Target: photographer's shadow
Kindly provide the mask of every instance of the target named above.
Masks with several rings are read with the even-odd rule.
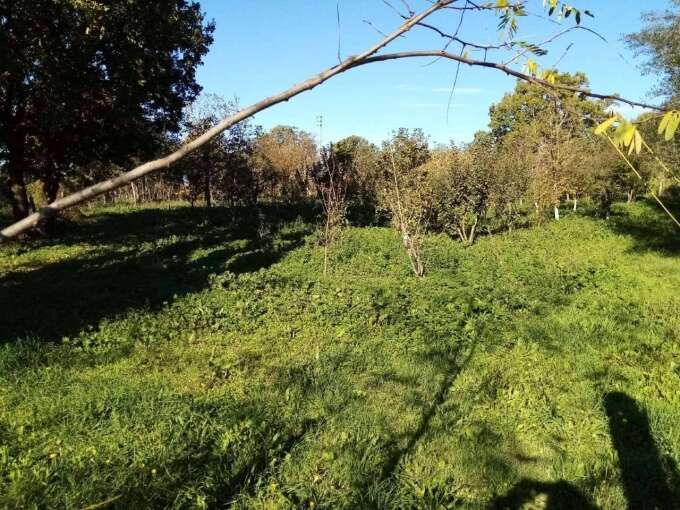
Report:
[[[630,510],[646,509],[667,510],[680,508],[680,479],[677,468],[672,458],[668,456],[662,456],[652,436],[647,413],[634,399],[622,392],[610,392],[605,395],[604,404],[608,419],[611,438],[618,455],[623,488]]]

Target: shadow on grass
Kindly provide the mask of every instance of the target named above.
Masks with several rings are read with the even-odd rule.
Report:
[[[630,509],[648,509],[665,510],[677,509],[680,502],[680,479],[676,466],[670,457],[663,459],[652,436],[647,413],[627,394],[619,392],[610,392],[605,395],[604,404],[608,419],[612,443],[618,454],[623,489]]]
[[[635,203],[617,208],[606,224],[617,233],[631,237],[634,243],[633,250],[639,252],[654,251],[671,256],[677,256],[680,252],[680,229],[653,198],[644,198]],[[664,203],[676,218],[680,218],[680,200],[679,193],[666,196],[662,199]]]
[[[85,242],[98,248],[94,255],[83,255],[28,271],[7,274],[0,278],[0,343],[11,342],[19,338],[31,337],[43,342],[76,335],[84,329],[97,326],[101,320],[135,309],[157,310],[178,297],[204,289],[209,285],[211,275],[228,271],[239,273],[254,271],[274,264],[287,252],[301,245],[305,236],[311,231],[310,222],[315,212],[309,207],[291,207],[263,206],[256,209],[213,208],[209,210],[182,208],[158,210],[146,209],[116,214],[106,213],[76,224],[65,226],[55,239],[39,241],[42,245],[60,246]],[[283,226],[301,216],[304,220],[296,229],[282,231]]]
[[[542,482],[530,479],[524,479],[518,483],[506,494],[493,500],[489,506],[490,509],[501,510],[518,510],[524,508],[539,508],[547,510],[597,510],[595,506],[574,486],[565,481],[549,482]],[[526,507],[527,504],[540,502],[538,506]]]
[[[440,407],[445,403],[448,394],[456,379],[474,355],[476,343],[468,344],[461,342],[452,349],[436,349],[430,355],[433,361],[443,366],[444,379],[429,405],[424,409],[416,429],[409,437],[404,447],[396,450],[389,457],[383,468],[382,479],[387,479],[394,476],[403,458],[413,451],[418,442],[429,431],[431,422]]]

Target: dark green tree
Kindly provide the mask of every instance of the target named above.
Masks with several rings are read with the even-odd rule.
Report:
[[[146,158],[153,154],[164,133],[178,131],[183,108],[201,92],[194,73],[211,44],[214,23],[206,23],[198,2],[182,0],[0,0],[0,150],[1,182],[16,219],[26,216],[29,208],[25,187],[28,180],[41,179],[48,202],[56,197],[60,183],[82,167],[96,162],[125,165],[137,158]]]
[[[666,11],[645,13],[644,19],[645,25],[642,30],[626,37],[628,43],[638,54],[648,58],[642,69],[648,74],[653,74],[662,78],[654,92],[664,97],[677,107],[680,103],[680,0],[672,0],[672,7]]]

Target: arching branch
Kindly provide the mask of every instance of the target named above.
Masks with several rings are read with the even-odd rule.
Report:
[[[494,62],[477,60],[440,50],[422,50],[420,51],[408,51],[388,54],[376,55],[355,63],[350,67],[356,67],[372,63],[406,58],[431,57],[450,59],[470,66],[496,69],[521,80],[548,88],[567,91],[596,99],[610,100],[627,104],[633,106],[654,110],[660,112],[667,111],[663,108],[658,106],[627,99],[617,95],[597,93],[587,89],[556,83],[551,83],[547,81],[511,68],[505,64]]]
[[[404,58],[425,57],[433,57],[450,59],[466,65],[497,69],[509,75],[525,81],[549,88],[569,91],[593,98],[613,100],[636,106],[662,111],[659,107],[622,98],[614,95],[593,93],[589,90],[549,82],[515,70],[503,64],[476,60],[442,50],[428,51],[414,51],[377,55],[381,49],[419,24],[434,12],[451,7],[456,0],[436,0],[431,6],[420,13],[409,18],[396,30],[359,55],[349,57],[338,64],[280,93],[258,102],[224,119],[201,135],[167,156],[143,164],[121,175],[93,185],[55,201],[20,221],[0,231],[0,242],[6,241],[29,230],[40,222],[64,210],[126,185],[148,174],[167,168],[188,154],[198,149],[234,125],[270,107],[290,99],[323,83],[331,78],[348,70],[367,64]],[[468,0],[464,6],[482,10],[488,8]]]
[[[143,164],[123,174],[88,187],[53,202],[38,211],[0,231],[0,243],[10,239],[32,228],[42,221],[64,210],[126,185],[148,174],[168,167],[190,153],[195,151],[234,125],[270,107],[290,99],[301,93],[312,89],[331,78],[349,69],[355,64],[363,61],[415,26],[434,12],[454,2],[456,0],[438,0],[422,12],[406,20],[400,27],[377,43],[357,56],[350,56],[339,64],[324,71],[311,78],[284,91],[254,104],[226,118],[198,137],[167,156]]]

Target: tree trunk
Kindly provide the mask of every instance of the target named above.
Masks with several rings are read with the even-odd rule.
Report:
[[[47,202],[50,203],[56,200],[59,189],[59,180],[58,175],[53,175],[48,178],[42,180],[43,184],[43,189]]]
[[[135,183],[136,182],[131,182],[131,189],[133,197],[133,200],[135,205],[139,205],[139,197],[137,187]]]
[[[470,233],[468,237],[468,244],[471,245],[474,243],[477,225],[478,225],[479,217],[476,217],[474,222],[470,230]]]
[[[560,218],[560,213],[559,208],[556,204],[554,207],[554,216],[555,220],[559,220]]]
[[[204,181],[204,199],[206,207],[210,208],[211,206],[211,199],[210,176],[210,172],[205,172]]]
[[[24,174],[25,168],[23,140],[14,140],[9,143],[7,148],[9,152],[7,167],[8,173],[8,192],[9,198],[12,208],[13,220],[18,221],[24,219],[29,215],[30,209]]]
[[[59,174],[56,165],[52,168],[52,172],[41,178],[44,198],[48,204],[54,202],[57,198],[59,187]],[[55,226],[56,214],[42,219],[37,226],[43,235],[48,235],[54,231]]]
[[[574,196],[573,201],[573,211],[576,211],[577,209],[577,200],[576,196]]]

